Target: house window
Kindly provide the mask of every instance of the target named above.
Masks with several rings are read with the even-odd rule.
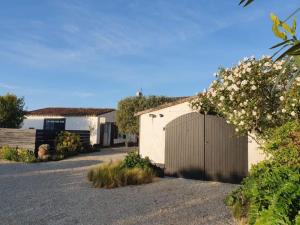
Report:
[[[44,130],[57,130],[55,131],[65,130],[65,119],[45,119],[44,122]]]

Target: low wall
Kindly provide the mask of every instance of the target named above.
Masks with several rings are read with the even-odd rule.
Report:
[[[0,128],[0,147],[6,146],[24,148],[33,151],[35,150],[36,130],[34,129],[16,129],[4,128]]]

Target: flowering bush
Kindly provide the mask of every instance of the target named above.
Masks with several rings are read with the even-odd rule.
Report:
[[[216,78],[206,92],[199,95],[199,98],[191,102],[192,108],[202,112],[208,112],[213,111],[227,119],[227,122],[234,125],[237,133],[246,133],[250,131],[255,131],[259,133],[266,129],[277,126],[290,117],[297,117],[298,113],[297,111],[290,109],[290,105],[285,96],[291,95],[287,88],[297,68],[294,64],[285,64],[284,60],[273,62],[270,57],[263,56],[261,59],[257,60],[253,57],[249,58],[245,58],[236,65],[231,68],[221,69],[216,74]],[[300,90],[292,93],[298,101],[300,92]],[[296,78],[297,83],[291,85],[300,87],[300,78]],[[289,106],[282,107],[286,104]]]

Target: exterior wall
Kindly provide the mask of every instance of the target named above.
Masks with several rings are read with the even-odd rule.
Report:
[[[189,102],[185,102],[180,104],[141,115],[140,118],[140,139],[139,148],[140,154],[144,157],[148,156],[153,162],[160,164],[165,164],[165,133],[164,128],[169,122],[178,117],[185,114],[189,113],[193,111],[189,106]],[[155,119],[152,115],[156,115]]]
[[[25,118],[22,125],[22,129],[28,129],[32,128],[37,129],[43,129],[44,127],[44,119],[47,118],[63,118],[65,117],[57,116],[44,116],[46,117],[40,116],[29,116]]]
[[[103,113],[100,117],[100,123],[107,123],[109,122],[114,123],[115,121],[115,117],[116,111],[114,111],[104,114]]]
[[[89,130],[90,132],[90,140],[91,144],[97,144],[98,136],[99,125],[97,116],[88,116],[86,117],[66,117],[66,130]]]
[[[68,130],[89,130],[90,132],[90,138],[91,144],[96,144],[98,140],[99,122],[98,123],[99,119],[97,116],[75,117],[71,117],[51,116],[28,116],[24,121],[22,127],[24,129],[32,128],[39,129],[43,129],[44,125],[44,119],[51,118],[65,118],[66,120],[65,129]]]
[[[252,137],[248,136],[248,170],[250,170],[252,166],[266,159],[267,158],[265,154],[262,151],[259,144],[255,141]]]
[[[139,150],[142,157],[148,156],[153,162],[160,164],[165,164],[165,134],[164,127],[171,121],[180,116],[194,111],[189,107],[189,103],[185,102],[180,104],[141,115],[140,118],[140,137]],[[267,158],[262,152],[259,145],[248,135],[248,171],[255,164]],[[160,118],[160,114],[164,116]],[[151,115],[157,116],[153,118]]]

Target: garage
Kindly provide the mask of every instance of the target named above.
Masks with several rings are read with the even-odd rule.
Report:
[[[189,102],[192,98],[186,98],[152,109],[146,110],[137,114],[140,120],[140,144],[139,151],[142,157],[148,156],[154,163],[164,168],[166,174],[183,177],[197,179],[236,183],[240,182],[247,174],[250,167],[265,158],[256,142],[249,136],[237,136],[233,126],[226,123],[225,119],[212,115],[204,115],[194,111],[190,107]]]

